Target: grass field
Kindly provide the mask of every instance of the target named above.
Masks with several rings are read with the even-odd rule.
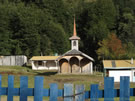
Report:
[[[57,83],[60,90],[61,89],[62,89],[64,85],[64,83],[71,83],[75,85],[78,84],[83,84],[85,85],[85,89],[88,90],[90,89],[90,85],[93,84],[99,84],[99,89],[103,89],[104,87],[104,78],[102,73],[97,72],[92,75],[87,75],[81,74],[77,75],[69,74],[70,75],[57,74],[57,71],[36,71],[32,70],[30,66],[29,67],[25,67],[15,66],[14,67],[8,66],[0,66],[0,73],[2,76],[2,87],[7,87],[8,83],[7,85],[8,75],[15,75],[14,87],[17,88],[21,87],[20,86],[20,76],[28,76],[29,80],[28,81],[28,86],[29,88],[33,88],[34,86],[34,76],[43,76],[44,78],[44,88],[48,88],[50,87],[50,83]],[[2,96],[2,97],[1,101],[7,101],[7,96]],[[119,88],[119,83],[115,83],[115,88]],[[19,101],[19,97],[14,97],[14,101]],[[33,97],[28,97],[28,101],[33,101]],[[131,87],[135,87],[135,83],[131,83],[130,85]],[[119,98],[115,98],[115,101],[119,101]],[[43,98],[47,101],[50,99],[48,98]],[[131,101],[133,101],[132,99],[134,99],[135,97],[131,97],[131,100]],[[60,98],[59,101],[63,101],[61,99],[63,98]],[[103,101],[103,99],[98,100],[101,101]],[[88,101],[87,99],[86,101]]]
[[[96,73],[92,75],[75,75],[71,74],[67,75],[57,74],[57,71],[35,71],[30,69],[32,68],[27,67],[23,67],[17,66],[13,67],[3,66],[5,67],[0,66],[0,73],[2,76],[2,85],[3,87],[7,87],[8,83],[7,85],[8,75],[15,75],[15,87],[20,87],[20,82],[19,80],[21,75],[28,76],[29,78],[28,83],[29,81],[28,87],[33,88],[34,86],[34,76],[43,76],[44,78],[44,88],[49,88],[50,83],[57,83],[60,89],[63,88],[64,83],[82,84],[84,84],[87,91],[88,89],[89,91],[90,84],[97,84],[101,83],[100,84],[101,89],[103,85],[103,80],[104,80],[101,73]]]

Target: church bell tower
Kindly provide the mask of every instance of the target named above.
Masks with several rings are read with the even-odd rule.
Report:
[[[78,42],[80,39],[81,38],[77,36],[76,28],[75,17],[74,20],[74,25],[73,32],[73,36],[69,38],[71,41],[71,49],[73,50],[74,49],[79,50],[79,46]]]

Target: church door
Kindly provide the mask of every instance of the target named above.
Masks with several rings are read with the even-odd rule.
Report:
[[[69,73],[69,64],[67,60],[66,59],[62,59],[61,61],[60,59],[60,63],[61,73]]]
[[[80,73],[79,61],[76,57],[72,57],[70,61],[71,68],[71,72],[74,73]]]

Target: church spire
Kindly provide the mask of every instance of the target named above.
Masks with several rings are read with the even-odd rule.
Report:
[[[73,50],[74,49],[79,50],[78,40],[80,40],[80,37],[77,36],[76,25],[75,21],[75,17],[74,16],[74,21],[73,32],[73,36],[69,38],[71,41],[71,49]]]
[[[80,37],[77,36],[76,25],[75,20],[75,16],[74,18],[74,23],[73,32],[73,36],[68,39],[73,40],[80,40]]]
[[[74,18],[74,27],[73,32],[73,36],[77,36],[76,28],[75,17]]]

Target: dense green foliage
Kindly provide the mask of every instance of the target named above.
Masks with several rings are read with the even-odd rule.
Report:
[[[77,30],[78,34],[81,38],[80,45],[80,50],[84,52],[89,55],[95,59],[97,63],[104,58],[105,59],[128,59],[135,56],[135,39],[134,41],[135,35],[135,0],[0,0],[0,55],[19,55],[23,54],[29,57],[36,55],[54,55],[55,53],[62,54],[70,49],[70,43],[69,38],[73,32],[73,19],[75,14],[76,18]]]

